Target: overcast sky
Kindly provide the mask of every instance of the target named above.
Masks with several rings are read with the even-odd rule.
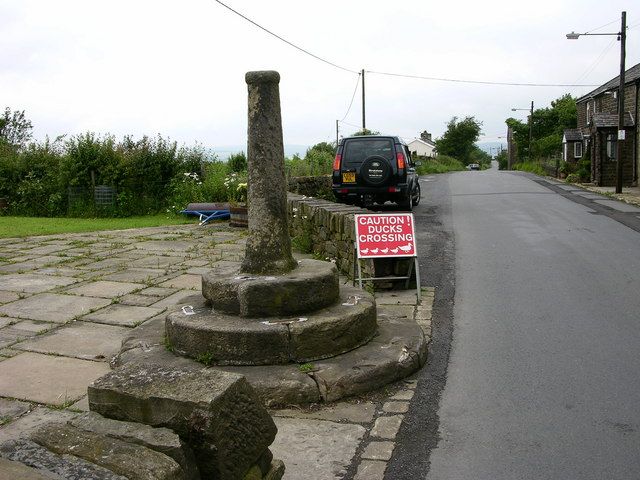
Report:
[[[246,144],[246,71],[270,69],[281,72],[280,90],[285,143],[306,145],[335,140],[335,121],[345,116],[359,75],[330,66],[306,55],[248,23],[213,0],[55,0],[0,0],[0,107],[26,111],[33,124],[36,138],[86,132],[141,135],[158,133],[188,145],[199,142],[208,147]],[[570,31],[618,32],[621,10],[628,11],[627,68],[640,62],[640,7],[638,0],[441,1],[423,0],[376,1],[222,0],[227,4],[279,35],[322,58],[353,71],[365,70],[431,77],[495,82],[599,85],[618,75],[620,47],[614,36],[590,36],[571,41],[564,36]],[[367,127],[410,140],[426,129],[439,137],[451,117],[474,116],[483,123],[484,141],[494,141],[506,131],[504,120],[511,115],[526,121],[526,111],[511,112],[511,108],[543,107],[566,92],[580,97],[595,87],[528,87],[468,84],[366,74]],[[340,131],[344,136],[354,132],[361,121],[361,95],[359,91]]]

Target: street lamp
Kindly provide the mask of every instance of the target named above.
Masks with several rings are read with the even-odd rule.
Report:
[[[531,161],[532,156],[531,156],[532,134],[532,127],[533,117],[534,103],[532,100],[531,103],[530,109],[522,108],[513,108],[510,110],[515,111],[523,110],[526,111],[530,111],[529,120],[529,142],[528,146],[529,154],[529,161]]]
[[[625,94],[624,90],[625,80],[625,60],[626,38],[626,11],[621,12],[621,28],[619,32],[615,33],[580,33],[572,32],[566,35],[567,39],[576,40],[581,36],[617,36],[621,43],[620,64],[619,86],[618,97],[619,104],[618,109],[618,128],[616,156],[616,193],[622,193],[623,175],[622,163],[623,161],[623,143],[625,139],[624,120],[624,98]]]

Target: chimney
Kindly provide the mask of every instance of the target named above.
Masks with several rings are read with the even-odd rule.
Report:
[[[432,142],[432,134],[428,133],[425,129],[420,135],[420,138],[424,141],[428,142]]]

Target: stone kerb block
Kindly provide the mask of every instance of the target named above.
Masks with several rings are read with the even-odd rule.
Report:
[[[192,450],[177,434],[166,428],[154,428],[144,424],[120,421],[106,418],[94,412],[88,412],[70,420],[68,424],[75,428],[145,447],[172,458],[182,469],[185,480],[199,480],[200,476]]]
[[[116,474],[106,468],[93,464],[73,455],[58,455],[30,440],[25,439],[9,440],[0,446],[0,457],[16,462],[27,467],[21,469],[16,466],[4,465],[0,461],[0,478],[4,479],[27,480],[61,480],[65,479],[82,480],[86,479],[97,480],[127,480],[126,477]],[[8,476],[12,474],[20,474],[20,476]]]
[[[185,475],[181,467],[170,457],[142,446],[76,428],[67,424],[61,425],[46,425],[32,434],[31,439],[36,443],[59,455],[72,455],[99,466],[131,480],[185,480]]]
[[[89,406],[91,410],[113,419],[143,423],[155,427],[166,427],[177,433],[194,451],[202,479],[240,480],[259,460],[273,441],[277,430],[275,424],[249,384],[242,375],[211,369],[138,364],[128,364],[96,380],[88,389]]]

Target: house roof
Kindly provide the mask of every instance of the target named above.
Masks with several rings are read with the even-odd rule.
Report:
[[[577,103],[587,100],[591,98],[599,95],[607,91],[617,89],[619,86],[619,75],[604,84],[576,100]],[[633,66],[625,71],[625,85],[635,82],[636,80],[640,79],[640,63]]]
[[[582,141],[583,137],[583,135],[580,129],[568,129],[564,130],[564,137],[566,141]]]
[[[418,142],[431,147],[435,147],[435,143],[433,142],[423,140],[419,138],[416,138],[407,143],[412,144],[410,143]]]
[[[606,113],[600,112],[593,114],[593,123],[596,128],[617,127],[618,125],[618,118],[619,118],[617,113]],[[631,127],[635,125],[634,120],[630,112],[626,112],[624,116],[624,123],[625,127]]]

